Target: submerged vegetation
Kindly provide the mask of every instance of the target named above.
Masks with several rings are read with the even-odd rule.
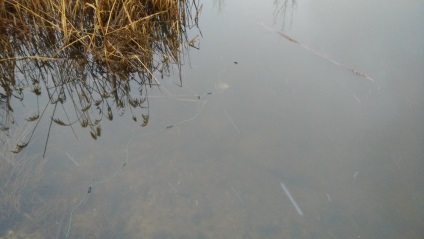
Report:
[[[160,85],[158,78],[171,73],[170,66],[175,65],[175,69],[180,70],[183,63],[184,53],[189,47],[194,47],[196,36],[190,36],[188,29],[198,26],[198,18],[201,8],[196,0],[74,0],[70,1],[48,0],[5,0],[0,3],[0,129],[7,134],[15,122],[12,114],[14,101],[24,101],[24,92],[33,92],[25,97],[27,101],[36,102],[37,110],[27,116],[26,120],[34,126],[27,141],[19,142],[13,152],[18,152],[25,148],[44,114],[51,112],[47,141],[53,123],[63,126],[72,126],[76,123],[89,130],[94,140],[101,135],[100,121],[104,118],[112,120],[114,111],[124,114],[127,107],[135,121],[141,120],[140,125],[145,126],[148,122],[148,104],[146,92],[148,86]],[[66,104],[71,104],[74,112],[66,112],[70,109]],[[43,94],[47,95],[47,100],[39,97]],[[133,110],[140,109],[141,113]]]
[[[0,153],[0,237],[7,231],[8,238],[17,238],[10,236],[15,233],[10,229],[14,227],[16,222],[24,222],[28,225],[35,220],[34,213],[29,213],[29,208],[41,208],[46,209],[46,205],[42,197],[37,191],[43,176],[42,172],[45,166],[46,160],[42,158],[39,154],[26,155],[22,154],[17,155],[11,152],[17,141],[23,140],[22,137],[26,137],[30,128],[23,128],[17,127],[11,136],[11,140],[7,140],[0,136],[5,142]]]

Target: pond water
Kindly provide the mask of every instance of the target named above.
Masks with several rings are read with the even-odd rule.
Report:
[[[156,239],[177,238],[205,238],[421,238],[424,233],[424,61],[424,2],[416,0],[409,0],[404,2],[382,1],[287,1],[231,1],[204,1],[199,21],[202,37],[198,39],[199,50],[192,49],[182,70],[183,86],[179,87],[179,75],[163,78],[161,89],[152,88],[149,93],[149,124],[145,127],[125,116],[102,122],[101,137],[94,141],[85,130],[56,126],[50,136],[46,157],[32,188],[27,200],[36,200],[38,208],[22,208],[24,227],[12,223],[2,229],[4,239],[9,234],[20,234],[54,238],[136,238]],[[36,137],[23,157],[33,156],[41,161],[46,137]]]

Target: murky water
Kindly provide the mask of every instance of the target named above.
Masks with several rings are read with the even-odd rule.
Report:
[[[46,164],[28,194],[40,206],[36,209],[24,209],[26,226],[10,229],[17,233],[24,230],[27,235],[48,235],[59,238],[144,238],[148,239],[189,238],[421,238],[424,233],[424,157],[424,4],[420,1],[408,1],[403,4],[384,1],[328,1],[297,1],[293,7],[290,3],[285,11],[278,11],[282,5],[261,1],[230,1],[204,2],[199,25],[204,36],[200,40],[200,50],[190,51],[190,63],[183,68],[183,88],[178,87],[178,75],[163,80],[162,91],[152,89],[149,98],[150,123],[143,128],[129,118],[117,117],[112,122],[102,121],[102,136],[94,142],[84,130],[55,127],[47,149]],[[39,137],[27,152],[41,159],[45,138]],[[350,68],[372,77],[373,81],[354,73]],[[288,40],[278,32],[283,31],[297,42]]]

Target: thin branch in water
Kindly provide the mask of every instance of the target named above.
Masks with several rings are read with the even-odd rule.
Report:
[[[334,60],[322,53],[315,50],[300,42],[289,36],[283,32],[272,28],[267,26],[262,23],[257,23],[266,29],[270,31],[274,32],[292,42],[305,49],[319,57],[320,57],[326,60],[335,65],[350,71],[354,74],[360,76],[373,82],[375,80],[366,74],[358,71],[352,68],[346,66]]]

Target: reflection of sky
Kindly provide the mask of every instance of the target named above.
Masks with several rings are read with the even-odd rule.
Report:
[[[392,37],[392,32],[405,32],[420,26],[408,28],[408,24],[420,25],[417,20],[418,11],[395,25],[383,19],[392,17],[369,3],[356,3],[352,6],[333,3],[299,3],[293,14],[293,23],[285,27],[288,34],[313,49],[324,53],[345,65],[367,73],[375,78],[376,82],[372,83],[322,59],[257,24],[262,21],[272,27],[272,5],[253,1],[240,3],[227,2],[217,17],[216,10],[204,6],[202,28],[201,50],[191,53],[192,69],[185,69],[186,81],[200,91],[207,91],[217,80],[227,82],[231,87],[221,95],[208,97],[206,106],[198,119],[158,137],[157,150],[149,164],[152,168],[144,174],[161,176],[151,180],[159,182],[154,190],[169,200],[155,217],[179,215],[198,222],[195,228],[183,223],[179,225],[209,237],[224,235],[234,237],[244,234],[277,238],[286,230],[288,239],[300,235],[319,235],[336,238],[342,235],[363,236],[383,235],[387,236],[417,233],[419,223],[423,219],[409,205],[418,206],[418,201],[405,196],[422,197],[422,190],[417,196],[412,189],[419,187],[411,178],[422,178],[418,169],[423,167],[419,160],[420,144],[423,132],[414,132],[413,128],[421,128],[422,112],[413,110],[405,106],[411,103],[417,107],[422,100],[420,92],[423,73],[417,62],[423,62],[423,56],[411,53],[420,45],[410,45],[406,51],[398,48],[412,41],[402,36]],[[279,185],[282,179],[304,213],[304,219],[300,218]],[[416,76],[408,78],[408,84],[400,84],[398,76],[412,74]],[[395,7],[387,5],[387,13],[398,12]],[[389,230],[395,223],[401,230]],[[221,234],[215,234],[207,228],[213,228]],[[407,233],[406,224],[414,225]],[[163,112],[157,104],[155,111]],[[408,90],[416,94],[403,94]],[[327,194],[332,198],[330,203]]]

